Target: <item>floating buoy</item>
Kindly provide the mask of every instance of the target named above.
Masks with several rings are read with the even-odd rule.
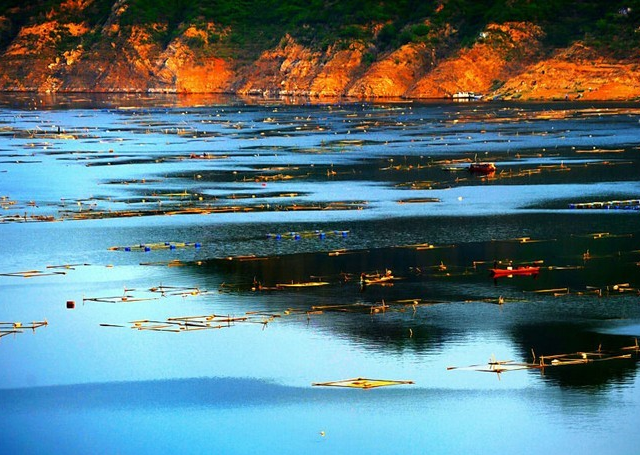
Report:
[[[75,301],[71,300],[70,300],[66,302],[66,308],[69,309],[74,309],[75,307]]]

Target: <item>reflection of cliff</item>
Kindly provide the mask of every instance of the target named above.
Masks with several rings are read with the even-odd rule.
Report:
[[[0,54],[0,89],[5,91],[234,93],[267,97],[290,95],[326,97],[346,96],[359,97],[446,98],[459,91],[474,91],[488,96],[527,99],[628,99],[640,96],[640,70],[632,63],[607,60],[579,43],[547,55],[541,44],[544,34],[539,26],[527,23],[488,24],[470,47],[456,48],[447,37],[456,30],[448,25],[432,31],[428,40],[399,45],[395,48],[378,48],[374,39],[381,26],[372,26],[374,41],[364,39],[338,40],[322,50],[306,47],[287,34],[275,46],[257,53],[254,45],[246,43],[231,47],[221,44],[230,31],[211,22],[172,29],[170,24],[130,25],[122,18],[127,9],[127,2],[115,2],[103,23],[92,18],[92,2],[66,1],[55,10],[15,23],[6,17],[0,17]]]
[[[621,347],[633,345],[633,341],[627,337],[623,337],[591,332],[582,325],[566,323],[556,323],[554,324],[538,324],[517,326],[512,329],[513,340],[520,346],[523,358],[530,360],[532,356],[531,349],[535,350],[536,356],[581,352],[595,352],[600,345],[602,351],[618,352]],[[637,355],[634,351],[624,352],[632,354],[632,359],[620,359],[566,366],[545,368],[542,373],[544,378],[549,382],[563,387],[580,388],[591,390],[596,390],[611,384],[621,384],[630,382],[635,378],[637,367]],[[538,370],[530,370],[536,374]]]

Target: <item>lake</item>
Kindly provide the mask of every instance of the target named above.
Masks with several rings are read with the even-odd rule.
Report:
[[[640,407],[637,339],[640,334],[640,108],[637,103],[367,102],[276,101],[209,96],[67,95],[4,94],[0,96],[0,372],[0,445],[5,453],[492,453],[497,450],[508,453],[636,453],[640,440],[635,424]],[[335,387],[326,383],[356,378],[409,382],[379,387]],[[495,162],[496,172],[486,174],[468,171],[472,162]],[[496,279],[491,269],[516,271]]]

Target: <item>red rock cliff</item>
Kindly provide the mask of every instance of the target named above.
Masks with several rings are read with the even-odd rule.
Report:
[[[579,43],[548,55],[541,45],[543,33],[538,26],[526,23],[490,24],[478,37],[472,46],[448,52],[442,59],[438,49],[423,43],[412,43],[384,52],[372,48],[373,44],[359,41],[339,41],[322,51],[305,47],[287,35],[275,46],[252,60],[233,58],[210,40],[214,34],[223,35],[229,30],[221,30],[213,23],[188,27],[163,46],[152,36],[168,25],[158,24],[144,27],[120,25],[120,17],[127,8],[126,0],[116,1],[106,22],[92,29],[85,20],[73,21],[68,17],[80,17],[91,0],[68,0],[60,6],[65,15],[50,13],[42,20],[23,25],[8,44],[0,49],[0,89],[5,91],[234,93],[270,97],[297,95],[320,97],[368,97],[445,98],[459,91],[473,91],[489,97],[500,96],[509,99],[632,99],[640,97],[640,68],[636,60],[620,61],[607,60]],[[67,44],[95,36],[88,47]],[[0,18],[0,29],[7,26],[7,18]]]

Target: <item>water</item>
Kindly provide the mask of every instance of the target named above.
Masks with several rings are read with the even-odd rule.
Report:
[[[579,446],[584,453],[633,453],[639,442],[633,423],[640,408],[636,351],[619,349],[633,345],[640,332],[638,301],[640,250],[638,215],[634,205],[617,209],[570,209],[570,203],[640,199],[638,141],[640,111],[635,104],[392,103],[292,104],[207,97],[44,97],[3,95],[0,101],[0,189],[1,202],[0,321],[49,324],[0,337],[1,447],[9,453],[274,453],[414,453],[563,452]],[[462,368],[496,359],[527,363],[546,355],[597,351],[629,353],[632,357],[586,364],[494,373]],[[368,390],[315,387],[311,384],[356,377],[410,380],[415,384]],[[537,262],[542,267],[538,275],[491,280],[489,268]],[[215,315],[217,321],[241,317],[208,330],[181,330],[178,317]],[[495,161],[499,172],[491,179],[448,168],[465,167],[474,159]],[[399,279],[390,285],[359,286],[360,273],[383,273],[389,269]],[[325,286],[283,288],[276,285],[323,281]],[[137,329],[161,325],[162,331]]]

